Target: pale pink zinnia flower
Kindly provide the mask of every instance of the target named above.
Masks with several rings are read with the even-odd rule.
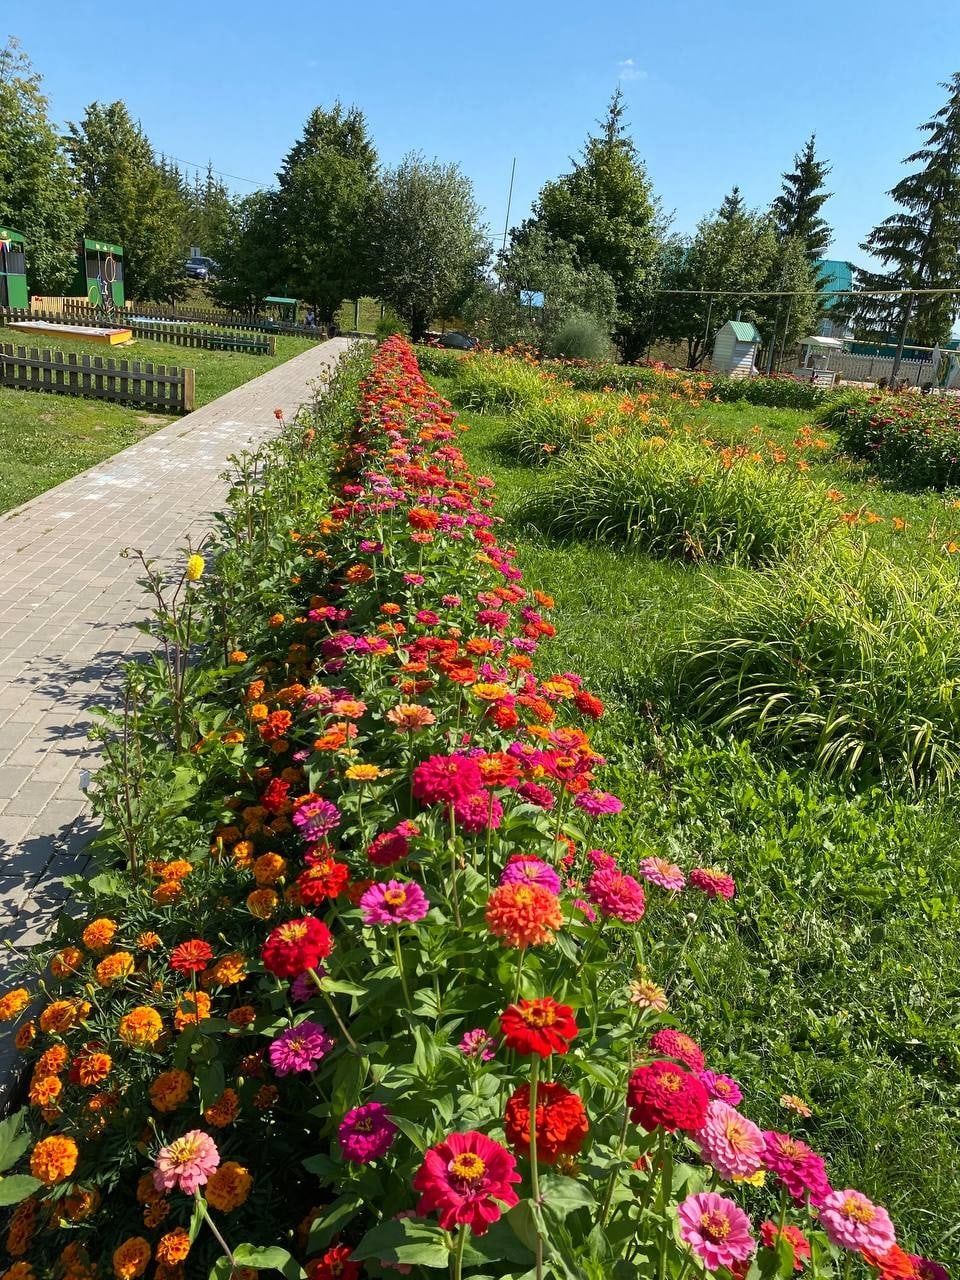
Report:
[[[220,1163],[220,1155],[214,1140],[203,1131],[195,1129],[187,1132],[160,1150],[156,1158],[153,1179],[156,1190],[166,1193],[178,1189],[191,1196],[207,1182]]]
[[[482,1062],[486,1062],[492,1060],[494,1056],[495,1040],[484,1028],[476,1028],[465,1033],[458,1044],[458,1050],[465,1056],[475,1058]]]
[[[683,889],[686,883],[686,878],[679,866],[663,858],[656,856],[651,856],[642,860],[639,866],[640,873],[648,882],[672,892],[677,892]]]
[[[386,883],[376,882],[365,891],[359,901],[364,925],[398,925],[419,921],[427,914],[430,904],[423,891],[417,883],[392,880]]]
[[[750,1219],[733,1201],[712,1192],[689,1195],[678,1207],[681,1237],[711,1272],[723,1267],[733,1271],[736,1264],[745,1261],[755,1253],[756,1243],[750,1232]]]
[[[865,1250],[881,1256],[895,1244],[895,1231],[887,1211],[881,1206],[874,1204],[860,1192],[852,1189],[831,1191],[819,1206],[821,1223],[829,1239],[836,1245],[857,1252]]]
[[[726,1102],[715,1099],[708,1104],[706,1119],[703,1126],[693,1136],[699,1147],[702,1157],[726,1180],[749,1177],[763,1167],[764,1137],[759,1127]]]

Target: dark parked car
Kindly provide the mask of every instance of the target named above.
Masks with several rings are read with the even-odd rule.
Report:
[[[213,259],[203,256],[189,258],[185,264],[185,274],[191,279],[205,281],[217,273],[218,266]]]
[[[478,345],[478,339],[458,331],[449,331],[437,336],[436,342],[438,346],[460,350],[474,350]]]

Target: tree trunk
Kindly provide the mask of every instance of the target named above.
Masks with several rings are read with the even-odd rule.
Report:
[[[425,332],[427,325],[427,318],[424,312],[412,312],[409,318],[410,326],[411,339],[414,343],[421,341]]]

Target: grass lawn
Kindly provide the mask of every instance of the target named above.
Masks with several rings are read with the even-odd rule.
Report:
[[[4,460],[0,485],[0,511],[9,510],[126,447],[172,420],[149,409],[75,397],[0,388],[0,455]],[[56,343],[56,350],[81,354],[107,354],[124,359],[148,360],[158,364],[188,366],[196,369],[197,406],[204,405],[316,344],[312,340],[279,336],[275,357],[179,348],[170,344],[141,341],[108,350],[82,341]],[[54,343],[24,341],[23,345],[50,346]]]
[[[797,763],[762,752],[741,739],[704,732],[670,701],[666,672],[671,654],[721,580],[732,584],[751,571],[659,560],[592,541],[558,543],[523,525],[516,512],[533,484],[549,484],[549,468],[524,467],[503,450],[508,419],[463,413],[470,428],[461,441],[472,468],[495,479],[506,526],[529,584],[555,595],[557,638],[549,643],[549,667],[580,672],[609,705],[595,741],[611,762],[604,781],[626,804],[604,842],[628,865],[654,851],[690,867],[698,862],[724,865],[738,878],[737,910],[724,922],[707,914],[690,945],[691,968],[670,989],[676,1019],[707,1047],[711,1066],[741,1079],[754,1115],[768,1127],[796,1132],[828,1156],[834,1185],[860,1187],[879,1200],[932,1256],[956,1258],[959,1242],[948,1224],[960,1222],[960,1181],[956,1176],[960,1121],[960,928],[960,827],[955,802],[922,801],[874,789],[848,790]],[[944,556],[943,544],[960,526],[950,495],[906,494],[874,483],[858,465],[811,459],[812,472],[845,495],[837,509],[874,511],[884,521],[857,526],[865,539],[900,561]],[[692,411],[704,433],[718,440],[749,438],[757,425],[765,438],[788,441],[812,415],[743,404],[706,404]],[[803,1121],[780,1105],[781,1094],[799,1094],[814,1113]],[[657,979],[657,917],[650,911],[648,961]],[[430,380],[453,399],[454,383],[436,376]],[[908,523],[895,533],[893,515]]]

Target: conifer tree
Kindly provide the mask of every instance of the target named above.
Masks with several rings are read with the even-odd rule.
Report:
[[[794,156],[794,170],[783,174],[782,191],[773,202],[772,212],[780,237],[784,240],[794,238],[802,241],[811,263],[823,256],[832,239],[832,230],[820,212],[831,194],[823,187],[832,167],[817,158],[815,134],[810,136],[801,152]]]

